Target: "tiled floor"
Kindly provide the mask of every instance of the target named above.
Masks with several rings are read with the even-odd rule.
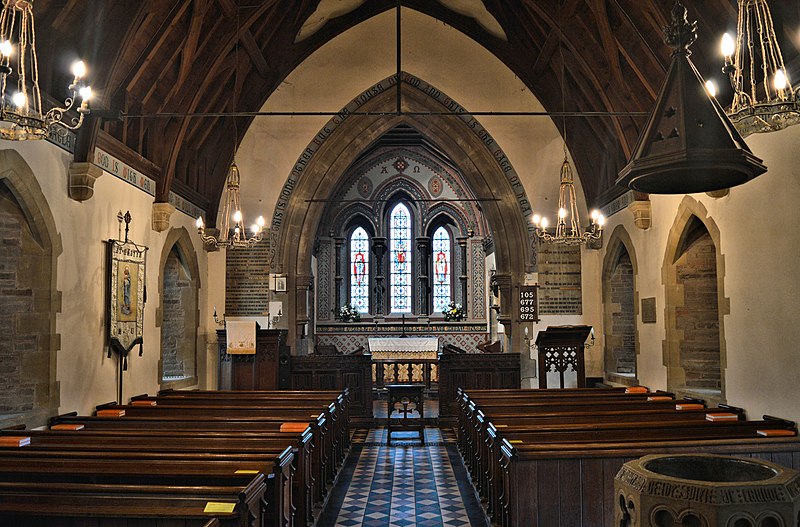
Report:
[[[386,430],[381,428],[369,430],[368,434],[356,433],[347,467],[343,471],[317,524],[321,527],[482,527],[486,525],[484,514],[475,496],[453,442],[448,438],[443,438],[440,429],[426,428],[426,446],[420,446],[418,440],[404,439],[402,434],[393,434],[392,447],[386,446]]]

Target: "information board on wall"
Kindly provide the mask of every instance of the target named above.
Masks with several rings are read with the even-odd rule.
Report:
[[[539,299],[539,315],[582,315],[581,268],[581,251],[580,246],[568,246],[545,243],[541,243],[538,253]]]
[[[519,289],[519,305],[520,321],[529,321],[538,322],[539,320],[538,311],[538,296],[537,294],[538,286],[534,285],[530,286],[521,286]]]

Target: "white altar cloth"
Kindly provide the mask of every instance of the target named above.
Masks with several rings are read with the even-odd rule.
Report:
[[[434,336],[432,337],[372,337],[368,339],[369,350],[374,359],[401,359],[424,358],[437,358],[439,346],[439,338]]]

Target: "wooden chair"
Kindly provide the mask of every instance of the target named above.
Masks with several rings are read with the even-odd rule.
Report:
[[[424,385],[395,384],[386,386],[388,395],[387,399],[388,405],[387,444],[391,446],[392,433],[396,431],[418,431],[421,444],[425,445],[424,434]],[[419,413],[419,418],[408,416],[415,410]],[[400,416],[392,417],[396,413]]]

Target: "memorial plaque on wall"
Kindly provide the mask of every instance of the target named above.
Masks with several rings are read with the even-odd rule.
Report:
[[[519,293],[520,321],[530,321],[539,322],[537,292],[538,286],[532,285],[534,286],[520,286]]]
[[[539,315],[582,315],[581,272],[581,246],[568,246],[545,243],[539,244],[538,261],[539,283]]]
[[[655,297],[650,297],[641,299],[641,303],[642,323],[656,323],[657,319],[656,310],[656,301]]]

